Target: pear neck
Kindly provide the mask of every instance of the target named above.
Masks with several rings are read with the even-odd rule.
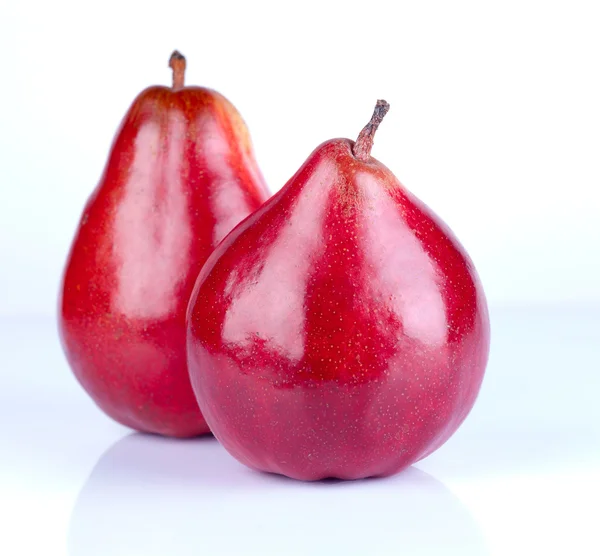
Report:
[[[363,162],[369,161],[374,141],[374,136],[381,122],[389,110],[390,106],[385,100],[378,100],[375,107],[373,114],[370,120],[367,124],[361,131],[357,139],[352,148],[353,155],[359,160]]]

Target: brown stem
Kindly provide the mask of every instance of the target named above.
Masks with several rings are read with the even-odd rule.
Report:
[[[171,55],[169,62],[169,66],[173,71],[173,84],[172,86],[173,90],[178,90],[183,88],[184,86],[186,63],[186,59],[179,51],[175,50]]]
[[[373,144],[376,130],[391,106],[384,100],[378,100],[375,107],[373,114],[368,124],[361,131],[352,149],[354,156],[361,161],[366,162],[369,160],[371,151]]]

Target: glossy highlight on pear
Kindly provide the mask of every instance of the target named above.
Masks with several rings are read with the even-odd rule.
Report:
[[[188,311],[188,362],[194,391],[211,430],[229,452],[249,467],[306,481],[330,477],[353,479],[394,474],[436,450],[453,434],[471,410],[483,379],[489,351],[490,328],[485,294],[473,264],[454,234],[430,209],[407,190],[387,167],[370,155],[374,134],[389,105],[379,100],[372,118],[355,142],[348,139],[333,139],[320,144],[282,189],[227,236],[204,265],[194,289]]]
[[[101,409],[115,420],[136,430],[184,438],[210,432],[194,397],[187,370],[185,340],[185,314],[189,297],[201,267],[219,241],[239,222],[259,207],[269,194],[253,154],[248,131],[237,110],[218,91],[184,84],[186,59],[176,50],[168,61],[173,73],[173,87],[151,86],[140,93],[128,110],[114,139],[102,177],[85,206],[65,266],[59,302],[59,330],[66,357],[77,379]]]

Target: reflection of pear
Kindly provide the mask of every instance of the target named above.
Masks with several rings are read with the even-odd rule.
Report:
[[[215,440],[203,439],[182,442],[134,434],[119,441],[102,456],[78,497],[70,523],[69,542],[70,556],[203,555],[315,555],[460,554],[466,556],[486,553],[481,536],[473,519],[457,498],[438,481],[414,467],[390,479],[349,482],[301,483],[275,476],[252,472],[233,460]]]

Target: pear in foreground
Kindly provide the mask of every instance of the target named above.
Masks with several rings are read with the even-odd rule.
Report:
[[[306,481],[330,477],[352,479],[393,474],[435,451],[453,434],[472,408],[481,385],[488,356],[490,331],[485,296],[471,259],[446,225],[400,184],[389,169],[370,155],[375,130],[389,107],[385,101],[378,101],[373,117],[355,142],[340,138],[322,143],[281,190],[226,237],[202,268],[188,308],[188,363],[197,400],[215,436],[233,456],[250,467]]]

